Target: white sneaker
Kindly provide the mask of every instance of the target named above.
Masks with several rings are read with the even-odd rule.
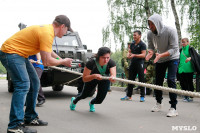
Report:
[[[178,116],[178,114],[177,110],[173,109],[175,108],[170,108],[168,113],[167,116],[167,117],[171,117]]]
[[[152,109],[151,111],[153,112],[157,112],[161,110],[162,106],[162,104],[158,103],[156,103],[156,104]]]

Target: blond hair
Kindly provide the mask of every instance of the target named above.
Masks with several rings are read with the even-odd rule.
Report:
[[[189,39],[187,38],[183,38],[180,40],[187,40],[185,41],[189,42]]]

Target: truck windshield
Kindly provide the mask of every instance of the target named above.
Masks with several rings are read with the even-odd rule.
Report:
[[[78,42],[77,41],[76,36],[64,36],[61,38],[56,37],[53,42],[53,44],[54,46],[56,41],[57,45],[71,46],[78,46]]]

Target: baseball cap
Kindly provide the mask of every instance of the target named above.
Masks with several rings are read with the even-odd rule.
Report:
[[[70,21],[68,17],[64,15],[59,15],[57,16],[56,16],[54,21],[55,21],[60,24],[64,24],[67,28],[68,26],[68,31],[74,32],[73,31],[71,28],[71,24]]]

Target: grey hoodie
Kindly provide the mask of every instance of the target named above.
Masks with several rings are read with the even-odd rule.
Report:
[[[175,59],[179,59],[179,53],[178,36],[176,30],[174,28],[163,25],[162,21],[162,17],[159,15],[157,14],[153,14],[155,15],[150,16],[148,20],[149,20],[154,23],[155,26],[157,30],[157,35],[156,35],[151,31],[150,30],[147,34],[148,45],[148,49],[154,50],[155,48],[159,54],[160,52],[160,54],[168,51],[170,54],[170,56],[161,58],[159,59],[158,63],[160,63]]]

